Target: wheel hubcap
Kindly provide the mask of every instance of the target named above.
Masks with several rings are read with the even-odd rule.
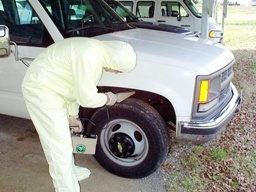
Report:
[[[127,135],[123,133],[119,133],[112,135],[111,139],[110,137],[109,145],[111,152],[118,157],[122,158],[126,158],[130,156],[134,153],[135,149],[135,146],[133,140]]]
[[[102,144],[102,148],[106,155],[114,162],[120,165],[125,166],[134,166],[142,162],[146,157],[148,153],[149,147],[148,141],[146,136],[143,130],[136,124],[130,121],[122,119],[116,119],[109,122],[103,130],[100,136],[100,141]]]

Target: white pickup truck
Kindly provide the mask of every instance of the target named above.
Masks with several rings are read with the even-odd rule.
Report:
[[[220,44],[194,37],[178,35],[166,32],[134,28],[125,23],[106,3],[100,0],[0,0],[0,75],[0,113],[23,118],[29,118],[21,91],[21,83],[25,73],[34,58],[46,47],[53,43],[72,36],[81,36],[95,38],[101,40],[120,40],[128,42],[134,47],[137,55],[137,64],[135,69],[129,73],[118,74],[104,73],[98,87],[100,92],[110,91],[114,92],[131,91],[137,92],[132,97],[114,106],[91,109],[80,108],[80,116],[84,123],[86,137],[93,137],[97,135],[98,139],[95,157],[104,168],[117,175],[132,178],[140,178],[148,175],[155,171],[164,161],[168,152],[170,137],[168,129],[174,129],[178,138],[197,140],[202,140],[210,138],[223,129],[238,110],[240,102],[240,96],[232,83],[234,58],[233,54]]]

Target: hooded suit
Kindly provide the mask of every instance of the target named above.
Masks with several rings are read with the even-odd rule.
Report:
[[[93,108],[100,107],[106,104],[107,98],[104,93],[99,93],[96,87],[102,76],[103,68],[109,68],[123,72],[129,72],[135,67],[136,61],[136,56],[132,47],[127,43],[119,41],[103,41],[87,38],[75,37],[77,38],[69,38],[53,44],[47,48],[36,58],[28,69],[22,84],[22,90],[29,113],[37,131],[49,166],[49,170],[56,191],[61,192],[78,192],[80,189],[74,168],[74,162],[72,144],[69,127],[69,116],[78,115],[79,106]]]

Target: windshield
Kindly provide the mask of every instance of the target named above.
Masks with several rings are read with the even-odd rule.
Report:
[[[103,34],[122,30],[126,30],[132,28],[127,23],[123,21],[121,17],[116,14],[106,3],[101,0],[41,0],[40,2],[47,11],[52,19],[55,23],[57,27],[61,30],[64,36],[81,36],[90,37]]]
[[[188,0],[184,0],[184,2],[193,14],[197,17],[201,18],[202,14],[198,9],[197,6],[192,2],[194,1]]]

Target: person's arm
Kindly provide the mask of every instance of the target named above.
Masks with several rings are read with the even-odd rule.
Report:
[[[79,104],[76,102],[71,102],[73,103],[68,103],[68,113],[71,117],[72,116],[78,115],[79,111]]]
[[[103,69],[103,65],[104,59],[101,53],[101,51],[93,47],[88,47],[81,50],[73,54],[72,62],[73,62],[72,66],[75,91],[76,96],[78,104],[83,107],[87,107],[94,108],[104,106],[107,102],[107,96],[103,93],[98,93],[97,85],[101,78]]]

